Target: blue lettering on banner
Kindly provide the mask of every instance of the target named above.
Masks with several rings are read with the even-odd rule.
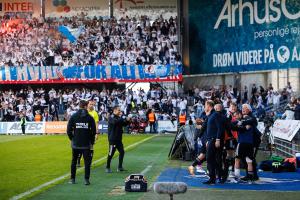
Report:
[[[120,67],[118,66],[111,66],[111,78],[116,79],[122,79],[121,70],[120,72]]]
[[[100,67],[100,72],[102,80],[103,79],[107,79],[106,68],[106,66],[98,66],[99,69]]]
[[[136,79],[135,70],[135,66],[130,66],[131,77],[133,80]]]
[[[104,133],[108,133],[108,122],[106,121],[100,121],[98,125],[99,132],[102,134]]]
[[[0,123],[0,134],[7,134],[7,123]]]
[[[0,66],[0,81],[40,81],[63,80],[92,80],[104,80],[109,79],[116,80],[114,79],[125,80],[136,80],[151,79],[155,78],[162,79],[179,75],[183,74],[182,73],[182,65],[168,65],[164,66],[148,65],[144,66],[140,65],[136,66],[120,66],[117,65],[113,66],[69,66],[65,67],[51,66],[17,66],[19,67],[11,66]]]

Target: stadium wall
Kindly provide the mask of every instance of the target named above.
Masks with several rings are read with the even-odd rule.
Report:
[[[80,16],[82,12],[89,17],[100,16],[105,18],[109,18],[109,0],[86,0],[82,1],[76,0],[4,0],[0,2],[1,9],[0,10],[0,16],[6,15],[17,14],[21,17],[31,16],[38,17],[42,15],[42,11],[41,7],[43,2],[45,6],[43,13],[47,17],[61,17]],[[153,20],[161,15],[165,18],[173,17],[177,16],[177,0],[163,0],[165,1],[157,0],[112,0],[113,13],[115,17],[119,18],[128,16],[131,17],[138,17],[142,15],[145,15],[149,17]]]
[[[218,1],[202,0],[204,1],[191,0],[185,1],[181,0],[182,6],[183,23],[183,43],[182,50],[184,69],[184,84],[186,89],[193,85],[197,85],[201,87],[206,86],[225,84],[235,85],[237,81],[232,77],[237,76],[242,80],[240,87],[249,86],[255,83],[264,87],[271,83],[275,89],[281,89],[287,85],[290,81],[294,91],[300,91],[300,80],[299,76],[300,60],[300,42],[299,38],[300,32],[300,2],[296,0],[279,0],[275,2],[268,0],[264,1],[250,0],[222,0]],[[259,55],[254,62],[241,61],[240,55],[246,54],[246,58],[251,58],[252,53]]]
[[[186,75],[183,77],[183,81],[184,89],[186,90],[194,86],[202,88],[207,88],[212,86],[229,85],[235,86],[236,84],[240,84],[236,87],[243,89],[246,85],[250,90],[254,82],[258,86],[262,85],[265,89],[271,83],[275,90],[281,90],[286,87],[288,82],[290,82],[294,92],[298,95],[300,94],[300,68],[292,69],[284,70],[286,69],[265,71],[249,72],[240,73],[239,76],[240,81],[236,81],[235,76],[238,75],[234,73],[220,74],[216,74]]]

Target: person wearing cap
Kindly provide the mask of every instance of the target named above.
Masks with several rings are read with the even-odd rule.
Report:
[[[71,178],[69,183],[75,184],[76,168],[77,159],[79,154],[82,153],[84,158],[85,168],[85,185],[90,185],[90,171],[93,154],[93,147],[95,140],[96,131],[96,127],[94,119],[90,116],[87,110],[87,101],[81,100],[79,104],[79,110],[75,114],[71,116],[67,126],[67,134],[71,142],[72,151],[71,174]]]

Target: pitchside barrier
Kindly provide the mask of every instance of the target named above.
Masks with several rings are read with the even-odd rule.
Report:
[[[274,138],[275,152],[276,154],[281,155],[288,157],[294,157],[296,153],[300,153],[300,120],[276,120],[273,125],[271,129],[271,134]]]
[[[161,133],[166,133],[164,132],[172,133],[176,133],[177,131],[178,126],[177,121],[173,121],[173,124],[172,121],[168,120],[158,120],[156,124],[156,132]],[[147,126],[145,130],[146,133],[149,133],[150,131],[150,126]]]
[[[28,134],[66,134],[67,126],[68,121],[53,121],[49,122],[27,122],[26,124],[25,133]],[[19,122],[0,122],[0,135],[22,134],[21,123]],[[156,129],[158,133],[165,132],[172,132],[176,133],[177,131],[177,121],[174,121],[173,123],[169,120],[165,121],[158,121],[156,125]],[[99,132],[102,133],[108,133],[108,125],[107,121],[100,121],[98,125]],[[146,129],[146,132],[150,132],[150,128],[149,125]]]
[[[66,132],[67,122],[61,121],[56,121],[54,122],[27,122],[25,128],[25,133],[28,134],[65,134]],[[0,122],[0,134],[5,134],[9,135],[16,134],[22,134],[21,123],[19,122]]]

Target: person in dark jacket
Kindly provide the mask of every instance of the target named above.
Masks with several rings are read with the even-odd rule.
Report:
[[[107,159],[106,171],[107,173],[111,173],[112,171],[110,167],[111,161],[113,157],[116,150],[118,150],[119,154],[119,163],[117,172],[118,171],[124,171],[123,167],[123,163],[124,155],[125,154],[123,145],[122,141],[123,127],[128,125],[130,118],[126,119],[122,118],[122,113],[120,109],[121,108],[117,106],[113,108],[113,116],[109,118],[108,125],[108,135],[109,147],[109,151]]]
[[[254,179],[254,171],[253,162],[255,158],[254,151],[254,137],[255,131],[257,124],[256,118],[252,116],[251,112],[252,110],[250,105],[248,104],[243,104],[242,107],[242,115],[240,120],[238,120],[236,124],[232,126],[232,129],[238,131],[238,143],[235,162],[235,169],[234,171],[236,180],[239,181],[240,177],[240,162],[244,160],[246,161],[247,165],[247,175],[240,180],[247,181],[253,181]]]
[[[85,185],[91,185],[89,180],[90,176],[90,170],[93,154],[93,146],[95,141],[96,129],[95,122],[93,118],[88,114],[87,107],[87,102],[83,100],[80,103],[80,108],[70,119],[67,126],[67,132],[68,136],[71,141],[72,153],[71,174],[71,178],[70,183],[75,184],[76,169],[76,165],[79,154],[82,153],[84,158],[85,168]]]
[[[238,109],[237,104],[233,102],[231,102],[230,105],[230,107],[226,117],[228,126],[226,126],[225,133],[224,143],[225,153],[226,156],[224,162],[224,170],[226,178],[227,180],[228,176],[233,177],[235,161],[235,152],[237,145],[237,131],[235,131],[231,130],[231,123],[236,121],[236,117],[240,112]],[[230,175],[229,173],[230,171]]]
[[[214,109],[214,102],[209,100],[205,104],[205,110],[207,114],[207,122],[206,141],[207,139],[206,146],[207,151],[206,154],[207,162],[207,166],[209,173],[209,180],[202,184],[206,184],[210,185],[215,184],[216,180],[216,170],[221,173],[221,169],[217,169],[216,156],[218,150],[219,151],[221,147],[221,141],[223,137],[224,131],[223,124],[222,126],[222,121],[219,115]]]
[[[298,97],[297,100],[297,104],[295,108],[295,115],[294,113],[295,120],[300,120],[300,97]]]
[[[204,112],[203,112],[200,117],[196,119],[196,126],[194,139],[197,146],[199,142],[201,144],[197,152],[196,152],[198,156],[197,157],[193,162],[191,166],[188,167],[188,169],[189,173],[193,176],[195,175],[194,170],[197,165],[199,166],[200,165],[201,167],[202,163],[206,160],[205,153],[206,155],[206,143],[205,136],[207,121],[206,113]],[[199,170],[203,172],[203,169]]]
[[[225,159],[224,153],[223,151],[224,147],[225,130],[230,128],[225,127],[227,126],[226,125],[230,126],[231,125],[227,123],[228,121],[226,117],[226,112],[221,104],[216,104],[214,107],[215,110],[218,115],[219,119],[219,124],[220,122],[221,130],[224,132],[221,134],[220,143],[220,147],[216,149],[216,172],[218,176],[219,182],[220,183],[225,183],[227,179],[227,174],[222,167],[226,165],[223,163]]]

